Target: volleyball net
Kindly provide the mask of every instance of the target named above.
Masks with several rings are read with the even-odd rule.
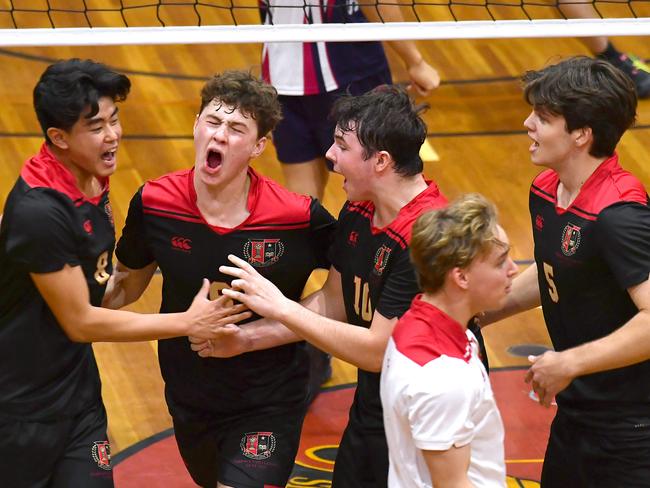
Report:
[[[601,0],[591,1],[569,0],[344,0],[149,0],[0,0],[0,46],[170,44],[275,42],[356,41],[414,39],[453,39],[616,36],[650,36],[650,0]],[[341,9],[350,11],[358,8],[377,11],[377,20],[369,23],[310,23],[308,19],[314,10]],[[301,24],[282,24],[269,17],[261,21],[260,11],[264,11],[266,1],[271,1],[274,9],[302,9],[307,21]],[[381,12],[388,8],[399,9],[402,22],[385,22]],[[587,13],[575,18],[576,8]]]

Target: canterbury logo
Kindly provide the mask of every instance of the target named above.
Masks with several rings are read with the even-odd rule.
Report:
[[[187,251],[191,250],[191,240],[187,238],[175,236],[171,238],[171,244],[173,248],[180,250]]]

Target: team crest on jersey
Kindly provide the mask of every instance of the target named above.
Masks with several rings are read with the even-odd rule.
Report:
[[[254,432],[252,433],[247,433],[241,438],[240,447],[243,455],[250,459],[259,460],[266,459],[270,457],[274,451],[276,446],[276,439],[272,432]]]
[[[389,247],[382,245],[377,251],[374,258],[374,271],[379,275],[381,275],[388,263],[388,261],[391,251]]]
[[[112,468],[110,460],[110,445],[108,441],[95,441],[92,447],[92,456],[93,460],[97,463],[98,467],[104,470],[111,470]]]
[[[348,242],[348,244],[352,246],[352,247],[356,247],[358,243],[359,234],[355,231],[351,231],[349,235]]]
[[[284,253],[284,245],[280,239],[251,239],[246,242],[243,251],[244,255],[249,263],[256,267],[267,267],[277,262]]]
[[[110,223],[113,228],[115,227],[114,222],[114,220],[112,208],[110,202],[107,201],[104,207],[105,212],[108,218]]]
[[[569,223],[565,227],[562,236],[561,249],[564,255],[569,256],[575,254],[580,244],[581,238],[581,228],[574,224]]]

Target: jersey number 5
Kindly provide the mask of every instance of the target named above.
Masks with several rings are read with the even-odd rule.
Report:
[[[543,264],[545,277],[547,282],[550,299],[556,304],[559,300],[559,295],[554,280],[553,270],[552,266],[545,262]]]
[[[354,280],[355,286],[355,292],[354,305],[355,313],[365,321],[371,321],[373,313],[370,299],[369,286],[367,282],[363,282],[359,276],[355,276]]]

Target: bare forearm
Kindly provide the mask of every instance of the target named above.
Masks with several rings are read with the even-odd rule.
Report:
[[[423,450],[422,452],[430,474],[433,485],[437,488],[472,488],[473,486],[467,475],[470,461],[471,444],[459,448],[453,447],[446,451],[433,451]]]
[[[399,3],[395,2],[394,4],[383,4],[376,7],[362,7],[363,12],[367,19],[372,22],[404,22],[404,18]],[[387,41],[386,44],[398,54],[407,67],[417,65],[423,61],[422,55],[417,48],[415,43],[410,40],[402,40],[400,41]]]
[[[297,332],[289,328],[279,321],[271,318],[263,318],[240,326],[241,330],[241,335],[239,343],[237,347],[239,354],[256,350],[261,350],[279,346],[293,342],[304,340]],[[327,300],[320,289],[302,300],[300,304],[319,315],[323,315],[332,318],[336,320],[345,319],[345,311],[343,306],[336,300]]]
[[[624,367],[644,361],[650,360],[650,311],[640,311],[622,327],[607,336],[561,352],[570,368],[573,377]]]
[[[323,316],[292,301],[283,311],[280,321],[297,334],[320,349],[331,354],[336,357],[367,371],[380,371],[387,339],[374,334],[368,329]]]
[[[241,353],[257,350],[269,349],[270,348],[303,340],[300,336],[286,327],[282,323],[269,319],[263,318],[253,322],[241,325],[242,335],[242,348]]]
[[[188,335],[190,329],[189,324],[189,319],[186,312],[169,314],[141,314],[127,311],[109,310],[88,305],[87,309],[74,316],[68,316],[62,320],[62,326],[71,340],[78,342],[99,342],[106,341],[117,342],[140,341],[162,339]]]
[[[122,263],[118,262],[112,275],[107,285],[106,291],[102,303],[103,308],[118,309],[128,305],[138,300],[145,290],[150,282],[157,268],[157,264],[155,262],[141,269],[132,269],[125,267]]]

